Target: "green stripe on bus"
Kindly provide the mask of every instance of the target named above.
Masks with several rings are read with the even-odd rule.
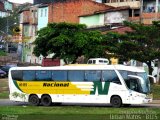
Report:
[[[19,85],[18,85],[16,80],[13,80],[15,86],[22,92],[24,92],[20,89]]]
[[[103,87],[103,83],[98,81],[97,81],[95,82],[94,83],[94,91],[91,91],[90,93],[91,95],[95,95],[97,89],[98,91],[98,95],[107,95],[108,93],[109,88],[110,84],[110,82],[105,82]]]

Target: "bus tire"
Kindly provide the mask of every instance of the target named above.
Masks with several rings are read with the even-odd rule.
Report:
[[[122,106],[122,101],[120,97],[118,96],[113,96],[112,95],[111,100],[110,102],[112,106],[118,108]]]
[[[48,95],[42,95],[41,100],[42,105],[45,106],[50,106],[52,104],[52,100],[50,96]]]
[[[40,101],[37,95],[33,94],[34,95],[30,95],[29,98],[29,103],[34,106],[38,106],[40,102]]]

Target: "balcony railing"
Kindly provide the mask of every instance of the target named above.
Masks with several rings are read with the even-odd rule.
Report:
[[[30,18],[30,24],[34,24],[37,25],[38,23],[38,18],[37,17],[34,17]]]
[[[128,6],[132,8],[140,8],[140,1],[132,1],[118,2],[111,2],[111,1],[107,3],[104,4],[115,7]]]
[[[140,17],[139,16],[137,17],[129,17],[129,19],[128,20],[132,22],[139,22],[140,21]]]
[[[143,23],[146,24],[152,24],[153,21],[160,20],[160,13],[142,13],[141,18]]]
[[[160,13],[142,13],[141,17],[129,17],[129,21],[136,22],[140,22],[144,24],[152,24],[153,20],[154,21],[160,20]]]

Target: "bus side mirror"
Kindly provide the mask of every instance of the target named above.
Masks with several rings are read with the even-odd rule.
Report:
[[[151,75],[149,75],[147,76],[153,80],[153,83],[156,83],[157,82],[155,77]]]

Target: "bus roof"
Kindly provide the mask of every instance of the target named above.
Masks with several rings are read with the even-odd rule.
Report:
[[[131,66],[119,65],[101,65],[85,64],[72,64],[70,65],[62,66],[46,67],[36,66],[38,67],[33,66],[27,67],[13,67],[9,70],[111,70],[115,69],[120,70],[125,70],[135,72],[146,72],[142,69],[140,69],[136,67]]]

